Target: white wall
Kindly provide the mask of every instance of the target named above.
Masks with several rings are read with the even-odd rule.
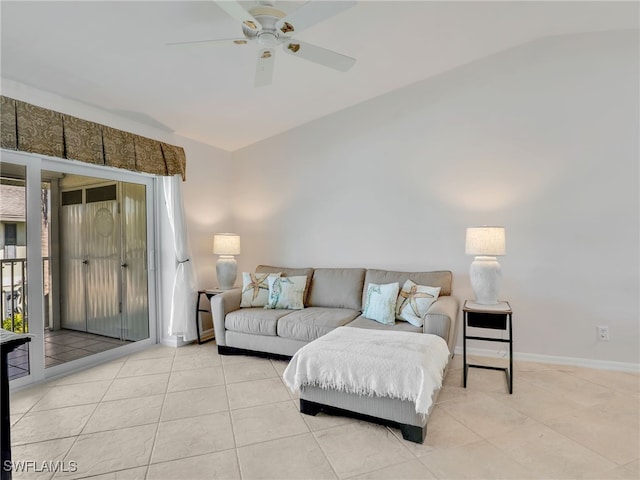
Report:
[[[549,38],[527,44],[377,98],[234,152],[234,218],[243,242],[240,270],[252,270],[259,262],[287,266],[350,266],[413,270],[451,269],[454,273],[454,293],[462,299],[473,297],[467,273],[471,258],[464,256],[464,235],[466,226],[490,224],[507,226],[507,255],[501,259],[504,275],[502,294],[514,307],[515,351],[523,353],[638,364],[639,357],[639,267],[638,31]],[[596,342],[596,325],[609,325],[611,342]]]
[[[183,186],[183,192],[193,258],[199,288],[213,288],[218,284],[215,272],[215,264],[217,257],[212,254],[213,233],[231,231],[233,227],[231,216],[231,197],[232,187],[231,156],[229,152],[188,139],[179,136],[179,144],[184,147],[187,159],[187,178]]]

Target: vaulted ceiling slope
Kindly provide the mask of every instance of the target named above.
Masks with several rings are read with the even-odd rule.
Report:
[[[254,88],[257,48],[255,44],[170,46],[166,43],[242,36],[240,25],[213,1],[16,2],[1,1],[1,47],[2,77],[105,109],[229,151],[233,151],[347,107],[520,44],[551,35],[638,28],[638,2],[486,2],[360,1],[353,7],[299,33],[296,38],[357,58],[354,68],[342,73],[278,51],[272,85]],[[275,2],[275,6],[288,14],[302,6],[304,2]],[[255,2],[240,2],[248,10]]]

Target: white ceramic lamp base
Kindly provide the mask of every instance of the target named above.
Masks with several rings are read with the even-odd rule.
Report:
[[[234,257],[230,255],[220,255],[216,264],[216,272],[219,285],[219,289],[226,290],[233,288],[237,277],[237,263]]]
[[[483,305],[494,305],[498,303],[498,297],[501,278],[501,268],[496,258],[492,256],[476,256],[470,267],[470,279],[471,285],[475,293],[476,299],[475,303]]]

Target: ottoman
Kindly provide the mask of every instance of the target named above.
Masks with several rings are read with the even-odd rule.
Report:
[[[314,415],[320,412],[350,416],[400,429],[404,439],[419,443],[424,442],[427,421],[441,387],[450,356],[446,342],[439,336],[421,333],[371,330],[349,327],[339,327],[301,348],[293,357],[283,376],[284,381],[291,390],[300,392],[300,411],[305,414]]]

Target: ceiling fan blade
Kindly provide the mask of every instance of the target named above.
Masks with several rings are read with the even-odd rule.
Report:
[[[350,1],[329,2],[321,1],[309,1],[293,12],[289,15],[279,20],[276,24],[276,29],[285,34],[299,32],[322,21],[354,6],[358,2]]]
[[[275,50],[271,48],[268,48],[259,50],[256,68],[255,83],[255,87],[260,87],[270,85],[272,81],[275,55]]]
[[[296,40],[286,41],[283,47],[286,52],[292,55],[341,71],[347,71],[355,64],[356,59],[321,47]]]
[[[214,2],[229,15],[246,26],[252,30],[257,30],[260,24],[255,18],[236,1],[225,0],[222,0]]]
[[[248,43],[248,40],[245,38],[230,38],[226,39],[222,39],[200,40],[192,41],[174,42],[164,44],[170,46],[191,45],[198,44],[219,45],[230,44],[243,45]]]

